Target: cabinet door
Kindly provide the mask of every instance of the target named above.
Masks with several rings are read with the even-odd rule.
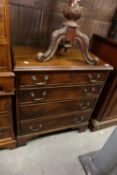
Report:
[[[7,71],[11,69],[11,65],[10,61],[11,63],[10,54],[10,50],[9,37],[10,39],[9,34],[9,18],[8,9],[8,5],[6,0],[0,0],[0,71]]]

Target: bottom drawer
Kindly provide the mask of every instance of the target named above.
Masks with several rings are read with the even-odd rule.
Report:
[[[7,130],[0,130],[0,139],[2,139],[11,138],[12,136],[11,130],[9,129]]]
[[[29,120],[21,121],[21,130],[20,130],[22,134],[29,133],[42,132],[46,131],[53,130],[63,129],[64,127],[66,128],[71,126],[72,127],[77,126],[77,125],[87,121],[89,120],[91,113],[91,111],[87,111],[89,112],[78,112],[66,115],[67,116],[63,115],[53,118],[45,118],[41,119]]]

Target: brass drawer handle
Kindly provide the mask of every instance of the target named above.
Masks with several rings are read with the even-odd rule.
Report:
[[[38,81],[37,77],[33,75],[32,78],[33,81],[35,85],[41,85],[39,86],[44,85],[46,85],[49,78],[48,75],[45,75],[44,80],[43,82],[38,82]]]
[[[36,94],[33,92],[31,92],[31,96],[33,100],[33,101],[38,102],[42,101],[43,99],[44,101],[44,97],[48,94],[47,93],[45,90],[42,94],[42,97],[38,98],[36,98]]]
[[[91,83],[97,83],[101,77],[101,75],[99,73],[97,74],[95,80],[92,75],[93,74],[88,74],[88,77]]]
[[[84,116],[82,116],[78,119],[76,116],[74,119],[75,123],[77,124],[82,121],[84,121]]]
[[[80,118],[81,121],[84,121],[84,118],[86,117],[82,116]]]
[[[38,82],[40,83],[35,83],[35,85],[40,85],[38,86],[45,85],[47,84],[47,82]]]
[[[35,98],[37,99],[32,99],[36,102],[39,102],[45,99],[43,98]]]
[[[84,88],[84,91],[87,96],[93,95],[96,90],[96,88],[94,87],[92,88],[91,89],[91,90],[86,89],[88,88]]]
[[[29,128],[31,131],[36,132],[40,131],[40,128],[41,130],[43,126],[40,124],[37,128],[33,128],[32,126]]]
[[[90,102],[85,103],[87,104],[79,104],[81,110],[87,109],[90,105]]]
[[[74,119],[75,123],[79,123],[80,120],[75,117]]]

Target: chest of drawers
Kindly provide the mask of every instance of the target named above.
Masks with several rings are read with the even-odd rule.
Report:
[[[88,126],[88,122],[105,83],[110,71],[112,67],[99,60],[98,64],[95,66],[88,65],[83,62],[80,52],[75,50],[69,51],[63,56],[55,56],[51,61],[43,63],[36,61],[36,56],[37,50],[30,48],[16,48],[14,52],[15,58],[15,69],[16,79],[16,94],[17,122],[17,136],[18,144],[21,145],[25,143],[29,140],[42,134],[58,131],[66,129],[79,129],[79,131],[84,131]],[[31,55],[27,54],[29,49]],[[74,58],[78,57],[79,60]]]
[[[14,93],[14,73],[12,72],[12,68],[10,52],[10,45],[9,26],[9,19],[8,8],[8,4],[7,0],[0,0],[0,149],[3,148],[14,148],[16,145],[16,143],[14,135],[13,124],[12,105],[12,96]]]

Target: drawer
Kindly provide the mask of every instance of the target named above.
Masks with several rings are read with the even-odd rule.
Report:
[[[10,93],[11,94],[13,94],[14,90],[14,77],[0,77],[0,95],[6,95]]]
[[[64,116],[66,115],[63,116],[63,115],[53,118],[49,118],[45,119],[45,118],[38,120],[40,119],[25,121],[21,121],[20,125],[21,129],[21,133],[31,133],[47,131],[51,130],[55,130],[72,127],[78,126],[78,125],[87,121],[88,121],[91,113],[92,112],[77,113],[78,112],[74,113]]]
[[[11,111],[11,97],[7,96],[2,97],[4,96],[0,96],[0,113],[5,113]]]
[[[2,128],[6,127],[6,128],[10,126],[10,116],[6,115],[5,115],[1,117],[0,115],[0,128]]]
[[[11,138],[12,136],[11,130],[10,129],[6,130],[1,130],[0,128],[0,141],[2,139]]]
[[[102,82],[106,79],[107,75],[107,73],[105,72],[46,72],[42,73],[21,73],[20,76],[20,87],[37,86],[57,85],[59,85],[64,84],[62,85],[68,84],[72,84],[89,83],[97,83]]]
[[[59,100],[75,98],[89,96],[87,97],[98,96],[100,94],[102,87],[101,85],[84,85],[86,86],[81,85],[81,86],[64,87],[57,87],[49,88],[51,87],[43,88],[35,88],[24,90],[20,90],[20,101],[22,104],[25,103],[37,103],[47,101]]]
[[[47,117],[56,116],[54,115],[69,113],[69,112],[80,111],[86,110],[93,109],[94,106],[96,102],[96,101],[95,97],[94,99],[86,99],[78,100],[68,101],[54,102],[44,103],[28,105],[21,105],[20,108],[20,118],[21,120],[28,119],[38,118]]]

